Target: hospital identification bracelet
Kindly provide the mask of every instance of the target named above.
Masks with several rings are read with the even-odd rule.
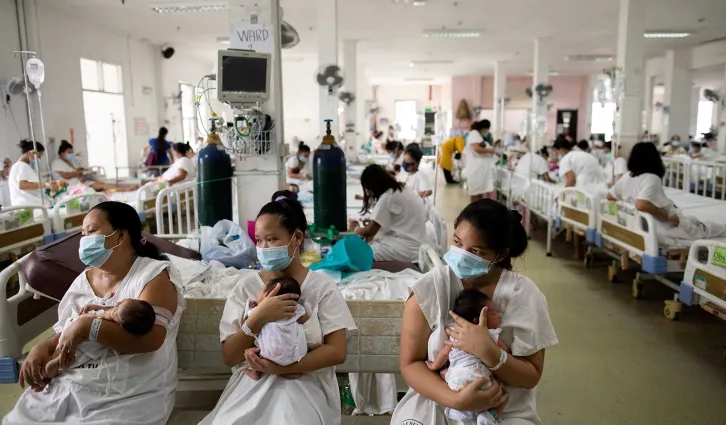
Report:
[[[245,322],[242,326],[242,332],[246,334],[248,336],[252,338],[257,339],[258,335],[253,332],[252,331]]]
[[[508,354],[505,350],[500,348],[500,354],[499,363],[494,367],[489,368],[490,371],[495,371],[501,368],[506,362],[508,358]]]
[[[98,341],[98,336],[102,322],[102,319],[98,318],[95,318],[92,323],[90,329],[88,338],[89,340],[94,342]]]

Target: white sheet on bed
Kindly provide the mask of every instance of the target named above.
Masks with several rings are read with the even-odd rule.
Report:
[[[365,272],[356,273],[342,280],[338,285],[338,287],[346,300],[406,300],[409,295],[409,289],[422,274],[413,270],[408,269],[397,273],[393,273],[381,270],[372,270]]]

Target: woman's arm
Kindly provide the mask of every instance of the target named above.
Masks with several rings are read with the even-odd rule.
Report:
[[[222,343],[222,352],[224,364],[232,368],[245,360],[245,351],[253,347],[255,339],[249,336],[243,332],[239,331],[224,341]],[[248,317],[245,322],[253,334],[258,334],[264,323],[262,323],[254,317]]]
[[[291,178],[303,180],[307,178],[307,175],[302,174],[301,172],[295,173],[292,168],[287,168],[287,176]]]
[[[171,185],[184,180],[186,179],[188,174],[186,170],[180,168],[177,173],[176,176],[166,182],[170,185]]]
[[[472,144],[472,149],[476,152],[482,154],[488,154],[490,155],[495,153],[495,149],[494,148],[486,147],[479,143],[476,143]]]
[[[576,177],[573,171],[568,171],[565,175],[565,187],[574,187],[576,184]]]
[[[518,388],[533,389],[539,382],[543,372],[545,354],[545,350],[543,349],[531,355],[520,357],[507,354],[507,360],[499,369],[493,372],[497,379],[509,386]],[[495,345],[486,352],[476,356],[482,359],[483,363],[488,367],[494,367],[500,362],[501,348],[497,345]]]
[[[659,208],[657,207],[649,201],[643,199],[639,199],[635,201],[635,206],[638,211],[650,214],[657,219],[661,221],[669,221],[671,217],[670,211],[666,208]]]
[[[610,201],[619,201],[619,199],[615,197],[612,193],[608,192],[607,195],[607,200]]]
[[[366,240],[369,241],[373,239],[382,227],[376,222],[372,220],[364,227],[358,227],[354,232]]]
[[[69,180],[80,176],[81,175],[80,170],[75,170],[71,172],[61,171],[55,171],[64,179],[65,179]]]
[[[344,363],[347,356],[346,329],[340,329],[324,336],[322,345],[307,353],[300,361],[284,367],[275,365],[277,370],[267,372],[282,375],[307,373],[330,367],[336,366]],[[252,368],[256,370],[261,366],[261,360],[258,355],[251,352],[247,352],[246,357]]]
[[[433,191],[431,190],[425,190],[427,191],[423,191],[419,192],[419,196],[422,198],[425,198],[432,195],[433,193]]]

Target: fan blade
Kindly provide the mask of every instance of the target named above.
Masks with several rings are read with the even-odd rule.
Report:
[[[281,29],[281,48],[288,49],[294,47],[298,44],[300,40],[299,35],[293,26],[282,20]]]

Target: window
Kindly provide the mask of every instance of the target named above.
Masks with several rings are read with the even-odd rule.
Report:
[[[395,115],[394,117],[396,126],[400,129],[398,133],[398,138],[405,140],[415,140],[417,137],[418,121],[418,117],[416,109],[416,100],[406,100],[404,101],[395,101]]]
[[[590,131],[591,134],[597,133],[605,135],[605,140],[611,140],[614,132],[613,124],[614,124],[616,106],[614,102],[605,102],[604,104],[599,102],[594,102],[592,105],[591,126]],[[594,92],[594,98],[597,98],[597,89]]]
[[[81,69],[82,89],[88,91],[96,91],[117,94],[122,94],[122,73],[120,65],[105,63],[81,58],[80,63]]]
[[[190,84],[180,83],[181,103],[182,125],[182,132],[183,142],[189,142],[193,147],[197,133],[196,128],[197,122],[195,100],[195,88]]]
[[[710,101],[699,101],[698,105],[697,118],[697,125],[696,123],[697,131],[697,139],[699,138],[698,136],[703,133],[707,133],[711,131],[712,124],[713,110],[714,104]]]

